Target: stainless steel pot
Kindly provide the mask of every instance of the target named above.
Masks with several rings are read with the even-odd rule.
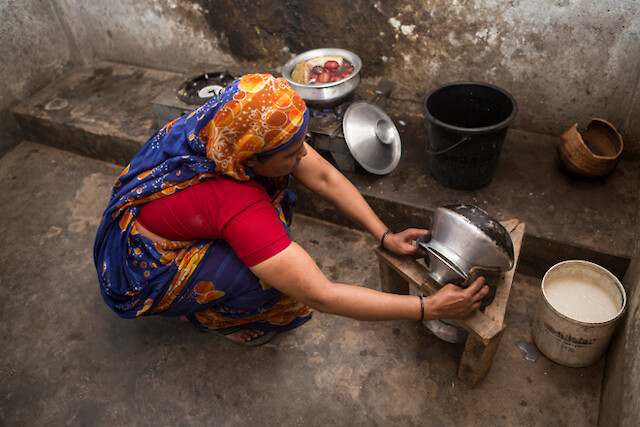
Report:
[[[431,238],[419,238],[417,244],[429,254],[424,258],[429,268],[429,274],[437,283],[443,286],[449,283],[457,284],[465,280],[472,266],[499,267],[503,272],[512,269],[514,261],[514,252],[512,240],[507,230],[497,221],[491,217],[483,210],[473,205],[465,204],[459,204],[440,207],[435,210],[431,225]]]
[[[360,78],[359,73],[362,67],[362,60],[354,53],[344,49],[334,48],[321,48],[304,52],[296,56],[285,63],[281,72],[282,76],[290,85],[305,101],[310,106],[318,108],[329,108],[338,105],[353,95],[360,82]],[[349,61],[354,66],[354,71],[347,77],[337,82],[321,84],[302,84],[293,80],[291,74],[296,65],[301,62],[314,58],[327,55],[338,55]]]

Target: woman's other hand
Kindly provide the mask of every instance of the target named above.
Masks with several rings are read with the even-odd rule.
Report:
[[[422,256],[426,255],[425,252],[416,246],[416,241],[419,237],[428,233],[428,230],[412,228],[410,228],[398,233],[393,233],[389,232],[384,238],[383,247],[390,251],[400,255],[411,255]]]
[[[474,282],[468,288],[464,289],[452,284],[448,284],[434,294],[424,299],[426,320],[441,319],[461,319],[466,317],[472,312],[480,307],[483,297],[489,292],[489,288],[484,286],[484,278],[480,277]]]
[[[482,303],[482,299],[489,291],[489,287],[484,286],[484,277],[480,277],[467,288],[465,289],[455,285],[449,284],[445,286],[433,295],[424,299],[424,318],[428,320],[437,319],[462,319],[468,316],[473,311],[478,309]]]

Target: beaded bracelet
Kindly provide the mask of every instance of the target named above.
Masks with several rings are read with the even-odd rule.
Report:
[[[385,238],[390,231],[390,229],[387,229],[383,234],[381,238],[381,247],[384,248],[384,242]]]

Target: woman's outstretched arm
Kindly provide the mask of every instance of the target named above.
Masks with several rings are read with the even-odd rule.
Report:
[[[306,145],[307,153],[293,173],[294,177],[310,190],[323,197],[374,237],[379,243],[388,227],[380,220],[357,189],[346,177],[312,148]],[[384,247],[392,252],[403,255],[410,254],[421,254],[420,250],[412,243],[419,237],[429,231],[422,229],[410,228],[399,233],[387,233],[384,240]]]
[[[276,255],[252,267],[252,272],[270,285],[297,300],[319,311],[348,317],[360,320],[398,320],[402,319],[417,320],[421,319],[421,306],[419,296],[401,295],[382,292],[359,286],[331,282],[321,271],[307,252],[293,241],[287,248]],[[465,289],[451,285],[447,285],[434,295],[424,298],[424,319],[453,318],[465,318],[474,310],[479,308],[482,299],[489,289],[483,285],[483,279],[479,279],[471,286]]]

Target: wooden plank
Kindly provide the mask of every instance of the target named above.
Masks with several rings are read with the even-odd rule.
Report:
[[[473,389],[480,381],[486,377],[491,367],[499,344],[504,333],[504,326],[498,335],[494,337],[489,344],[485,344],[470,335],[466,342],[464,351],[462,355],[458,370],[458,378]]]
[[[409,294],[409,283],[400,275],[385,261],[379,258],[379,264],[381,285],[381,289],[385,292],[400,294]]]
[[[518,219],[508,219],[510,220],[502,221],[500,222],[506,230],[510,233],[521,223]]]
[[[458,378],[473,388],[487,375],[491,367],[499,344],[505,330],[504,318],[511,288],[518,262],[525,230],[525,224],[515,219],[502,222],[503,226],[509,231],[514,247],[514,267],[508,272],[502,274],[496,289],[496,294],[491,304],[485,308],[484,312],[476,311],[465,319],[455,320],[469,333],[460,362],[458,372]],[[411,256],[399,256],[377,247],[376,254],[379,260],[383,290],[398,293],[408,293],[408,285],[415,286],[418,290],[427,295],[431,295],[439,290],[440,286],[429,276],[427,268]]]
[[[428,274],[425,268],[418,263],[417,260],[410,256],[401,256],[390,252],[378,247],[375,252],[380,262],[384,262],[389,266],[407,281],[412,284],[421,284],[424,289],[419,289],[424,293],[430,295],[436,292],[440,287]]]
[[[517,223],[517,220],[510,220],[502,223],[510,233],[514,249],[514,267],[507,272],[503,273],[496,289],[496,293],[494,299],[491,304],[484,309],[484,314],[494,321],[500,324],[504,322],[505,315],[511,288],[516,270],[518,262],[525,230],[525,223]]]
[[[385,264],[409,283],[425,294],[431,295],[439,290],[440,286],[431,279],[427,272],[426,268],[421,265],[412,256],[400,256],[387,251],[381,248],[376,248],[376,254],[381,265]],[[455,319],[461,326],[471,334],[475,335],[482,342],[488,344],[502,329],[502,324],[494,321],[480,311],[476,310],[464,319]]]
[[[474,335],[477,339],[481,340],[484,344],[488,344],[496,335],[500,333],[504,326],[494,321],[477,309],[464,319],[456,319],[457,322],[466,330],[470,333],[470,336]]]

